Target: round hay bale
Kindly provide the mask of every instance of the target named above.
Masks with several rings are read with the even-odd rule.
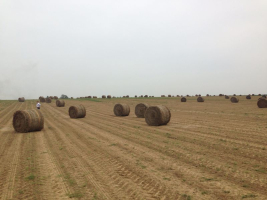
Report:
[[[229,96],[225,95],[225,99],[229,99]]]
[[[149,106],[149,105],[144,103],[140,103],[136,105],[135,110],[135,115],[139,118],[144,118],[144,115],[146,110]]]
[[[169,109],[166,106],[160,105],[156,106],[151,106],[146,109],[145,116],[145,120],[148,125],[152,126],[156,126],[165,125],[170,121],[171,117],[171,113]]]
[[[106,96],[104,95],[102,95],[102,98],[106,98]]]
[[[47,103],[51,103],[52,102],[51,98],[46,98],[45,101]]]
[[[139,96],[142,97],[143,97],[143,95]]]
[[[186,102],[188,100],[184,97],[182,97],[181,100],[181,102]]]
[[[110,100],[111,96],[112,95],[107,95],[107,99],[108,97]]]
[[[255,96],[255,94],[252,94],[252,96]]]
[[[129,95],[126,95],[126,98],[129,98]]]
[[[197,102],[204,102],[204,98],[200,96],[197,98]]]
[[[75,105],[70,107],[69,108],[69,116],[72,118],[84,118],[86,115],[86,110],[84,106],[82,105]]]
[[[49,98],[53,99],[53,96],[49,96]]]
[[[24,102],[25,100],[25,98],[23,97],[21,97],[19,98],[18,99],[19,102]]]
[[[246,99],[251,99],[251,97],[252,96],[248,95],[247,94]]]
[[[257,104],[258,107],[261,108],[267,108],[267,100],[264,98],[259,98]]]
[[[236,94],[233,94],[233,96],[236,96]]]
[[[40,111],[36,109],[37,110],[32,110],[16,111],[13,116],[13,126],[16,132],[21,132],[23,133],[35,131],[39,131],[43,129],[44,125],[44,118],[41,112]]]
[[[239,101],[240,100],[236,97],[231,97],[230,101],[233,103],[238,103]]]
[[[58,97],[56,96],[54,96],[54,99],[58,99]]]
[[[45,102],[45,98],[42,96],[39,97],[40,102]]]
[[[88,96],[88,98],[92,98],[92,96]]]
[[[97,98],[97,96],[93,96],[93,98]]]
[[[263,98],[266,98],[266,95],[262,95]],[[23,98],[24,98],[24,97],[23,96]]]
[[[73,97],[70,98],[73,99]]]
[[[178,97],[180,97],[180,95],[175,96]]]
[[[145,95],[143,96],[147,98],[148,96],[149,95]]]
[[[165,97],[165,95],[161,95],[161,97]]]
[[[168,96],[169,97],[171,97],[170,93]]]
[[[130,106],[126,104],[122,104],[124,103],[120,104],[116,104],[114,107],[114,111],[113,109],[115,115],[118,116],[128,116],[130,112]]]
[[[261,94],[257,94],[260,96],[261,96]]]
[[[209,97],[209,94],[206,94],[207,97]]]
[[[63,100],[57,100],[56,102],[56,106],[59,107],[64,107],[65,105],[65,101]]]
[[[135,98],[137,98],[137,95],[135,95]]]

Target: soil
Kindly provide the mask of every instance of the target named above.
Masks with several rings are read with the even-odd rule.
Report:
[[[0,101],[0,199],[61,199],[130,199],[179,199],[183,200],[246,199],[267,199],[267,109],[261,109],[257,107],[257,95],[247,101],[246,96],[239,97],[239,103],[233,103],[223,97],[204,97],[205,102],[200,103],[196,101],[197,97],[187,97],[187,102],[181,102],[179,97],[165,98],[133,98],[65,100],[65,107],[57,107],[55,99],[50,104],[42,103],[40,111],[44,114],[45,123],[43,131],[24,133],[16,133],[12,126],[13,113],[18,110],[35,109],[36,101],[26,101],[22,103],[17,101]],[[134,113],[135,107],[139,103],[146,103],[150,105],[165,105],[171,110],[171,120],[166,126],[148,126],[143,118],[137,118]],[[68,110],[70,106],[80,104],[85,106],[87,113],[85,118],[73,119],[69,117]],[[116,103],[126,103],[130,105],[130,115],[125,117],[116,117],[113,112],[113,108]]]

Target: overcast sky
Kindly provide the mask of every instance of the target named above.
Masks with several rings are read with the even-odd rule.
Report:
[[[59,96],[63,94],[75,97],[94,95],[99,96],[109,94],[113,96],[134,95],[142,95],[181,94],[232,94],[267,93],[267,0],[261,0],[150,0],[103,0],[99,1],[79,0],[47,0],[43,1],[29,0],[0,0],[0,99],[16,99],[22,95],[27,99],[48,95]]]

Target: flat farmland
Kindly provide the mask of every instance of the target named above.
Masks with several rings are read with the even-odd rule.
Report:
[[[35,109],[36,100],[27,100],[23,103],[16,101],[0,101],[0,199],[4,200],[11,199],[83,199],[87,200],[106,199],[179,199],[183,200],[216,199],[267,199],[267,109],[259,109],[256,104],[259,96],[252,96],[252,100],[248,100],[243,96],[238,96],[240,103],[232,103],[223,97],[204,97],[206,102],[198,103],[195,97],[189,97],[186,103],[180,102],[180,98],[137,98],[89,99],[65,100],[65,107],[56,107],[55,99],[50,103],[42,103],[41,111],[45,119],[45,125],[43,131],[26,133],[16,133],[12,126],[13,113],[18,110]],[[147,125],[144,118],[137,118],[134,113],[134,107],[139,103],[147,103],[151,105],[165,105],[170,109],[172,117],[168,125],[156,127]],[[83,104],[87,111],[86,118],[71,119],[68,114],[68,107],[77,104]],[[130,105],[130,115],[126,117],[114,117],[113,108],[116,103],[126,103]]]

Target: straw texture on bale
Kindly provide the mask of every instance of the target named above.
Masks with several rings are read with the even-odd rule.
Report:
[[[136,105],[135,110],[135,115],[139,118],[144,118],[144,115],[146,110],[149,106],[149,105],[144,103],[140,103]]]
[[[204,102],[204,98],[200,96],[197,98],[197,102]]]
[[[23,97],[21,97],[19,98],[18,99],[19,102],[24,102],[25,100],[25,98]]]
[[[247,94],[246,99],[251,99],[251,97],[252,96],[248,95]]]
[[[38,131],[42,130],[44,126],[44,118],[42,114],[39,110],[35,109],[37,110],[32,110],[16,111],[13,116],[13,126],[15,130],[15,131],[25,133],[27,132]]]
[[[171,118],[171,114],[169,109],[166,106],[160,105],[156,106],[151,106],[146,109],[145,116],[145,120],[148,125],[152,126],[156,126],[165,125],[169,122]]]
[[[181,100],[181,102],[186,102],[188,100],[184,97],[182,97]]]
[[[46,98],[45,101],[47,103],[51,103],[51,98]]]
[[[106,96],[104,95],[102,95],[102,98],[106,98]]]
[[[57,100],[56,102],[56,106],[59,107],[64,107],[65,105],[65,101],[63,100]]]
[[[42,96],[39,97],[40,102],[45,102],[45,98]]]
[[[86,115],[86,110],[84,106],[82,105],[75,105],[70,107],[69,108],[69,116],[72,118],[84,118]]]
[[[267,108],[267,100],[264,98],[259,98],[258,103],[257,101],[257,106],[260,108]]]
[[[229,99],[229,96],[225,95],[225,99]]]
[[[233,103],[238,103],[239,101],[240,100],[236,97],[231,97],[230,101]]]
[[[115,115],[118,116],[128,116],[130,112],[130,108],[129,105],[122,103],[121,104],[117,104],[114,106],[114,110],[113,110]]]
[[[111,98],[111,95],[107,95],[107,98]]]

